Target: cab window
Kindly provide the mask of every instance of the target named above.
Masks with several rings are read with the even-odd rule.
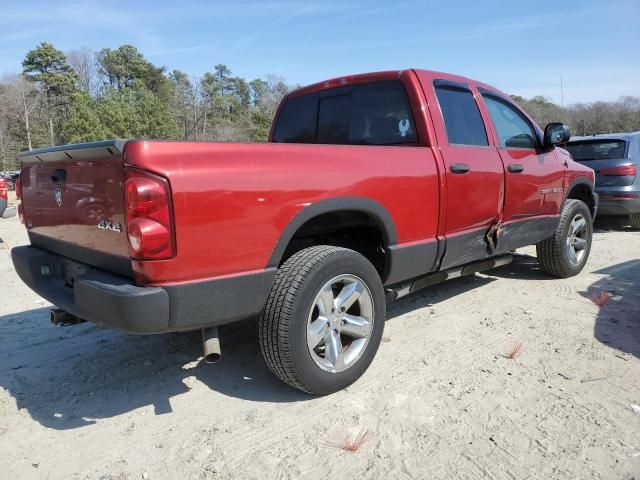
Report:
[[[419,140],[407,96],[400,81],[380,81],[331,89],[290,98],[285,103],[278,117],[273,136],[272,142],[287,143],[341,144],[358,145],[391,145],[414,144]]]
[[[477,104],[470,90],[453,86],[445,85],[435,87],[436,94],[442,114],[447,134],[449,145],[488,146],[487,136],[483,121]]]
[[[496,96],[484,93],[482,95],[487,107],[498,136],[500,148],[520,148],[533,149],[536,147],[535,132],[531,124],[521,112],[507,101]]]

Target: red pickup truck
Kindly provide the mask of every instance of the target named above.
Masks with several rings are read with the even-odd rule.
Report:
[[[220,354],[216,326],[259,315],[259,336],[264,359],[275,375],[292,386],[313,394],[329,394],[354,382],[368,367],[381,342],[387,304],[406,294],[447,279],[509,263],[513,249],[536,243],[540,269],[561,278],[579,273],[588,259],[597,204],[592,170],[573,161],[566,151],[555,146],[570,139],[567,126],[552,122],[543,131],[507,95],[487,85],[463,77],[414,69],[350,76],[322,82],[291,92],[281,103],[267,144],[250,144],[129,140],[61,146],[22,153],[19,214],[28,231],[31,245],[12,249],[14,266],[25,284],[59,307],[50,314],[54,323],[70,324],[87,320],[137,335],[202,329],[206,360],[217,360]]]

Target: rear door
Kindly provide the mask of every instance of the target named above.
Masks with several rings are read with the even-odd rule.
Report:
[[[535,126],[520,109],[509,100],[502,96],[481,88],[480,91],[492,122],[497,147],[505,167],[505,201],[502,222],[534,220],[537,224],[541,216],[558,215],[563,197],[563,190],[566,166],[559,159],[554,149],[544,151],[540,149],[540,140]],[[549,224],[553,226],[553,219],[549,219]]]
[[[446,247],[441,268],[446,268],[487,257],[490,253],[486,239],[486,235],[491,226],[498,221],[503,202],[504,188],[504,168],[499,154],[490,142],[474,93],[469,84],[437,79],[432,83],[440,112],[431,112],[436,115],[434,126],[446,168],[446,223],[445,227]]]

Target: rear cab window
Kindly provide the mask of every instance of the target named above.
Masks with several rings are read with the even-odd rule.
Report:
[[[278,143],[338,144],[351,145],[392,145],[417,144],[418,138],[415,123],[405,89],[400,81],[392,80],[351,85],[292,97],[284,103],[277,119],[272,141]]]
[[[602,140],[590,140],[569,142],[565,147],[576,161],[602,160],[609,159],[622,159],[626,158],[627,142],[624,140],[604,139]]]

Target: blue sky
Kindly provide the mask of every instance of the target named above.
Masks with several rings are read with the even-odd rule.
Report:
[[[621,95],[640,95],[640,0],[530,1],[465,0],[459,1],[295,1],[291,0],[271,1],[140,1],[0,0],[0,74],[17,72],[26,51],[42,41],[49,41],[63,50],[85,46],[96,50],[128,43],[136,45],[153,63],[199,75],[219,63],[227,64],[235,74],[251,79],[269,74],[281,75],[290,83],[308,84],[331,77],[370,71],[414,67],[438,70],[465,75],[493,85],[509,93],[530,97],[540,93],[560,103],[560,75],[564,80],[564,103],[617,99]]]

